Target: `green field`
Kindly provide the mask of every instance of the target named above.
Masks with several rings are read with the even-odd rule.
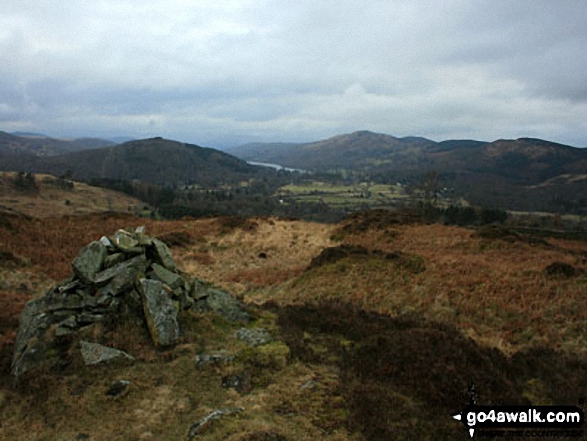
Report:
[[[402,186],[398,185],[389,185],[369,183],[364,182],[350,185],[332,184],[319,181],[313,181],[302,185],[288,185],[280,188],[277,193],[277,196],[286,203],[322,202],[334,207],[341,208],[350,208],[362,205],[367,205],[371,207],[388,206],[396,205],[404,201],[409,197]]]

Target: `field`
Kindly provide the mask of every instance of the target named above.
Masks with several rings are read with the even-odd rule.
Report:
[[[314,181],[303,184],[296,185],[292,184],[280,188],[277,194],[285,203],[322,202],[336,209],[342,209],[346,208],[351,209],[360,206],[372,207],[396,206],[404,202],[408,196],[401,185],[388,185],[368,183],[359,183],[355,185],[339,185],[318,181]]]
[[[192,423],[218,408],[243,408],[242,413],[222,418],[196,439],[217,440],[301,440],[469,439],[465,430],[449,416],[467,403],[467,386],[474,380],[481,403],[536,404],[574,404],[587,394],[587,307],[587,242],[514,234],[505,229],[470,229],[423,223],[416,218],[378,211],[352,217],[336,226],[272,218],[221,218],[156,221],[124,213],[102,213],[33,218],[6,212],[0,215],[0,411],[0,438],[19,440],[103,439],[132,440],[184,439]],[[141,226],[168,243],[181,270],[234,293],[248,305],[255,319],[249,326],[263,326],[274,335],[274,343],[250,350],[232,337],[238,327],[212,315],[186,313],[182,318],[184,342],[172,351],[156,352],[143,342],[144,332],[133,327],[113,330],[112,343],[136,355],[139,361],[131,367],[71,368],[15,388],[8,372],[19,312],[26,301],[68,275],[71,261],[85,244],[124,226]],[[201,370],[195,367],[194,358],[199,352],[221,350],[238,354],[235,363]],[[115,379],[128,379],[132,385],[128,393],[112,399],[103,394]],[[248,386],[239,390],[222,387],[223,378],[244,374]]]

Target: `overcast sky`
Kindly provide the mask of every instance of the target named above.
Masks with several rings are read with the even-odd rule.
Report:
[[[436,140],[469,138],[489,141],[501,138],[538,137],[577,146],[587,146],[587,0],[368,0],[273,0],[0,0],[0,131],[36,131],[55,136],[129,136],[139,138],[158,136],[209,146],[222,146],[255,141],[311,141],[357,130],[367,130],[399,136],[418,135]]]

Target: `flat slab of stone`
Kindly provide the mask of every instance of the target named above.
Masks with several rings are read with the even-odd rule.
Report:
[[[135,360],[134,357],[123,351],[117,349],[111,348],[95,343],[84,341],[80,341],[80,349],[85,365],[95,365],[107,363],[124,362],[131,362]]]
[[[79,255],[73,260],[72,265],[74,271],[81,281],[88,284],[93,283],[95,274],[101,270],[103,265],[104,260],[107,254],[107,248],[102,242],[94,241],[82,249]]]
[[[148,262],[144,254],[141,254],[117,265],[107,269],[95,275],[95,283],[99,285],[105,284],[107,282],[106,286],[100,292],[115,296],[133,287],[137,277],[140,273],[144,273],[148,266]]]
[[[156,263],[152,265],[153,274],[161,281],[167,285],[173,290],[183,285],[184,281],[182,277],[176,273],[168,270],[162,266]]]
[[[140,279],[140,290],[142,298],[143,308],[148,327],[154,344],[158,347],[164,347],[174,345],[179,335],[179,326],[177,320],[177,311],[174,306],[171,298],[162,282],[156,280],[144,279]]]

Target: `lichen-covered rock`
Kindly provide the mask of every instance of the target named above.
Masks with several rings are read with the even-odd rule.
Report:
[[[218,313],[228,320],[234,322],[247,321],[251,318],[245,310],[241,302],[232,295],[220,289],[212,287],[211,285],[201,283],[196,291],[195,296],[196,300],[194,304],[194,309],[202,311],[213,311]]]
[[[114,246],[123,252],[128,253],[132,253],[136,251],[140,252],[142,251],[140,247],[138,247],[139,243],[138,239],[131,233],[125,230],[118,230],[110,239]]]
[[[36,366],[47,360],[50,364],[54,364],[48,358],[46,351],[47,347],[53,345],[47,343],[44,339],[40,338],[50,325],[50,316],[45,312],[46,302],[46,298],[40,298],[28,302],[21,313],[19,320],[19,329],[15,344],[11,369],[14,376],[18,377],[28,371],[31,367]]]
[[[177,267],[172,257],[171,253],[169,249],[165,243],[157,239],[153,238],[152,241],[152,249],[155,262],[160,264],[165,268],[171,271],[177,271]]]
[[[116,349],[107,347],[99,344],[86,341],[80,341],[80,351],[85,365],[93,365],[109,363],[124,362],[130,362],[134,361],[134,357],[123,351]]]
[[[230,354],[225,351],[218,351],[220,352],[196,354],[194,362],[199,369],[207,365],[217,365],[221,364],[230,363],[235,360],[235,354]]]
[[[75,273],[83,283],[93,283],[95,274],[100,271],[107,254],[107,248],[102,242],[94,241],[84,248],[80,253],[73,261],[72,265]]]
[[[107,283],[99,292],[106,293],[115,296],[133,287],[139,274],[144,274],[148,266],[148,261],[143,253],[126,261],[109,268],[95,275],[95,282],[99,285]]]
[[[140,279],[140,290],[143,302],[143,309],[152,340],[158,348],[173,345],[179,336],[179,328],[177,320],[177,311],[173,305],[172,300],[163,283],[156,280]]]
[[[174,272],[168,270],[162,266],[156,263],[152,264],[153,275],[159,280],[167,285],[173,290],[182,286],[183,286],[184,282],[183,278],[178,274]]]
[[[256,328],[252,329],[244,328],[240,328],[235,334],[236,338],[240,340],[245,341],[248,345],[253,346],[259,346],[264,345],[269,343],[273,340],[271,335],[266,329],[262,328]]]

